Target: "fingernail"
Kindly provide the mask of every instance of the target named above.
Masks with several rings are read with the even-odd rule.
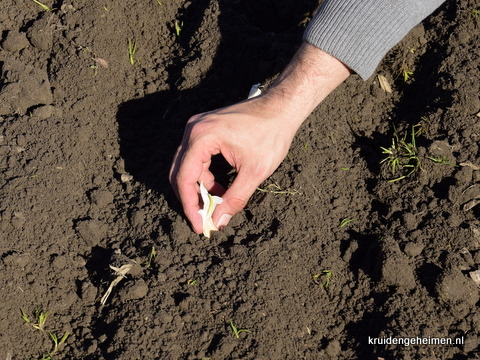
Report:
[[[218,222],[217,227],[220,229],[228,225],[229,222],[232,217],[232,215],[227,214],[223,214],[220,218]]]

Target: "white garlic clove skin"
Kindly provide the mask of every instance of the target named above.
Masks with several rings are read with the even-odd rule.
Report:
[[[203,235],[208,238],[209,238],[212,236],[212,232],[217,231],[218,231],[218,229],[214,224],[212,218],[208,218],[203,224]]]
[[[249,92],[248,99],[250,99],[258,96],[261,95],[262,91],[261,89],[262,85],[260,83],[256,83],[258,84],[253,85],[250,90]]]
[[[222,197],[214,196],[210,195],[204,186],[202,181],[200,184],[200,191],[203,203],[203,209],[201,209],[197,212],[202,216],[202,220],[203,234],[208,238],[210,238],[213,231],[218,231],[218,229],[213,222],[212,216],[215,209],[217,205],[222,203],[223,201]]]

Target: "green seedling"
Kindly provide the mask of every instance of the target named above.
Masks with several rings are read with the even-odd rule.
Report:
[[[237,338],[241,337],[238,335],[242,332],[246,332],[249,333],[250,331],[251,330],[243,329],[237,329],[233,322],[233,320],[230,320],[230,326],[233,332],[235,337]]]
[[[333,272],[329,270],[324,270],[319,274],[317,274],[313,276],[313,281],[322,288],[327,289],[328,289],[329,286],[331,282],[331,278],[333,274]],[[321,276],[322,277],[326,278],[324,282],[320,281]]]
[[[471,11],[472,17],[473,17],[475,18],[479,16],[480,14],[480,10],[473,10]]]
[[[157,4],[161,6],[164,5],[158,0],[156,0]]]
[[[131,41],[133,40],[128,39],[128,46],[129,60],[131,65],[133,65],[139,61],[135,58],[135,56],[137,49],[137,44],[135,40]]]
[[[154,246],[152,246],[152,247],[147,260],[145,264],[147,268],[150,268],[154,259],[156,256],[156,251]]]
[[[48,354],[52,359],[53,357],[53,355],[57,353],[61,345],[65,342],[69,335],[70,335],[68,331],[66,331],[63,336],[59,340],[57,336],[51,332],[48,332],[53,343],[53,347],[52,351]]]
[[[174,23],[175,29],[175,30],[177,37],[180,37],[181,32],[184,25],[184,23],[183,21],[175,20],[175,25]]]
[[[187,284],[192,286],[196,286],[197,284],[197,280],[195,279],[189,279],[188,281],[187,279]]]
[[[44,326],[49,314],[48,312],[43,312],[41,307],[39,307],[35,310],[34,314],[35,318],[35,323],[30,320],[28,316],[24,311],[25,310],[21,309],[22,318],[25,322],[29,324],[34,328],[39,330],[44,331]]]
[[[340,227],[344,227],[348,224],[352,222],[357,220],[356,218],[352,218],[350,219],[346,218],[342,220],[341,219],[340,226]]]
[[[42,3],[37,0],[31,0],[35,3],[39,5],[43,8],[43,10],[47,11],[51,11],[52,9],[46,5]]]
[[[407,69],[403,69],[402,72],[403,77],[404,81],[405,82],[407,82],[412,76],[413,78],[414,73],[411,71]]]
[[[49,312],[43,312],[41,307],[38,307],[34,312],[35,319],[35,323],[30,320],[28,316],[23,309],[21,309],[22,319],[34,328],[48,334],[52,342],[53,347],[51,351],[45,354],[43,354],[40,360],[53,360],[53,356],[58,352],[60,347],[67,339],[70,334],[67,330],[59,340],[57,335],[50,331],[45,331],[45,323],[49,315]]]
[[[421,163],[416,145],[416,136],[421,132],[421,128],[418,130],[415,129],[420,125],[413,125],[411,132],[411,139],[409,143],[407,140],[407,133],[401,138],[395,128],[395,133],[392,139],[392,145],[388,148],[381,147],[382,153],[388,156],[379,163],[381,164],[387,162],[391,169],[392,175],[395,176],[398,170],[407,170],[406,174],[390,180],[388,182],[395,182],[410,176],[418,170],[421,169]]]
[[[301,195],[302,193],[297,190],[289,190],[291,189],[286,190],[282,189],[278,184],[274,182],[274,183],[268,185],[264,188],[261,188],[257,187],[257,190],[261,192],[267,193],[271,193],[276,195],[280,194],[293,195]]]
[[[449,165],[454,167],[458,166],[456,165],[451,163],[447,156],[445,157],[439,156],[435,158],[433,157],[426,157],[430,160],[436,163],[440,164]]]
[[[103,9],[108,12],[109,12],[109,8],[108,10],[107,6],[103,6]]]
[[[90,69],[94,70],[93,78],[94,77],[98,74],[98,66],[94,65],[90,65],[89,68],[92,68]]]
[[[349,167],[341,167],[341,170],[348,171],[349,169]]]

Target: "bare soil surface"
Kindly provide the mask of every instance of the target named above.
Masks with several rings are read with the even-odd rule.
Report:
[[[31,0],[3,0],[0,15],[0,285],[2,309],[0,317],[0,359],[8,359],[364,359],[479,359],[480,334],[479,290],[469,274],[480,267],[480,159],[479,7],[475,0],[448,1],[389,52],[373,77],[365,82],[354,74],[322,103],[299,130],[287,158],[225,230],[209,240],[193,233],[167,180],[170,163],[189,116],[245,99],[252,84],[268,82],[280,72],[300,44],[303,30],[318,6],[318,1],[199,0],[85,1],[42,0],[50,12]],[[454,344],[382,344],[384,337],[393,341],[401,338],[452,339]],[[227,185],[234,175],[220,158],[214,165],[219,178]],[[131,266],[102,305],[101,301],[120,267]],[[66,332],[70,334],[55,353],[51,333],[60,339]],[[393,92],[380,88],[378,74],[385,76]],[[35,328],[40,313],[50,313],[41,330]],[[22,309],[31,324],[22,319]],[[240,331],[236,338],[232,324]]]

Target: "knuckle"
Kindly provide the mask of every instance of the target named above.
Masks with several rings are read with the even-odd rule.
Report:
[[[238,194],[231,197],[228,202],[231,208],[237,211],[237,212],[244,208],[246,205],[249,199],[249,197],[245,195],[241,194]]]

